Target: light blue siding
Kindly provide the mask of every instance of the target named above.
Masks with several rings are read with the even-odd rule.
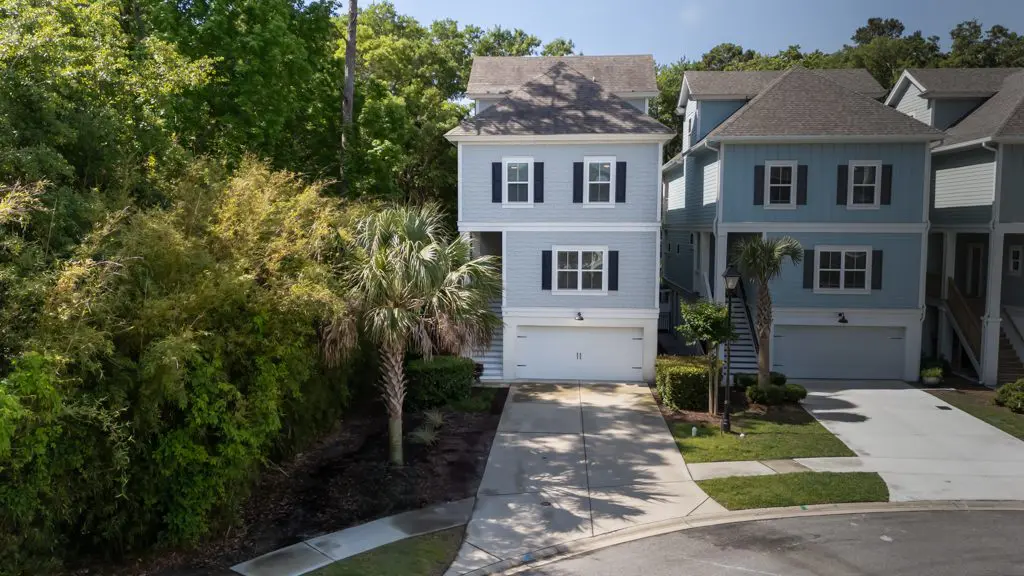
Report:
[[[925,123],[930,123],[931,117],[931,113],[928,100],[920,96],[921,92],[914,84],[908,82],[908,86],[896,103],[896,109]]]
[[[707,100],[705,101],[699,101],[698,119],[699,131],[694,141],[699,141],[723,122],[745,104],[746,100]]]
[[[665,252],[663,276],[674,284],[682,287],[693,292],[693,279],[694,245],[690,243],[692,233],[680,230],[668,230],[665,240]]]
[[[923,222],[924,171],[927,149],[925,143],[907,143],[903,144],[805,144],[783,145],[725,145],[725,163],[723,193],[723,222],[738,222]],[[854,160],[877,161],[892,165],[892,205],[881,206],[876,210],[852,210],[843,205],[837,205],[838,166]],[[807,204],[792,210],[773,210],[754,204],[754,167],[771,160],[791,160],[807,166],[808,182]]]
[[[866,295],[836,294],[822,294],[803,288],[803,263],[796,266],[786,264],[780,277],[771,283],[770,289],[774,304],[779,307],[832,308],[839,312],[845,309],[864,308],[915,308],[919,306],[920,267],[922,234],[792,233],[788,235],[798,240],[806,251],[819,246],[864,246],[883,251],[883,272],[882,289]],[[770,233],[769,237],[782,235]]]
[[[658,232],[511,232],[506,232],[505,259],[506,307],[625,308],[656,309],[655,298],[657,249],[656,244]],[[619,250],[619,290],[603,295],[557,295],[541,289],[541,273],[542,251],[551,250],[553,245],[568,246],[606,246],[610,250]]]
[[[668,207],[665,217],[667,227],[684,229],[690,231],[711,229],[717,212],[718,168],[717,154],[712,152],[703,152],[684,157],[683,165],[666,172],[665,177],[669,187]]]
[[[964,117],[980,105],[985,100],[980,98],[967,98],[965,99],[944,99],[932,101],[933,111],[933,126],[941,130],[945,130]]]
[[[1009,270],[1010,249],[1015,246],[1020,247],[1024,247],[1024,234],[1008,234],[1004,236],[1004,255],[1001,300],[1002,305],[1020,307],[1024,306],[1024,275],[1010,275]]]
[[[656,222],[660,205],[660,161],[657,144],[531,145],[490,145],[462,144],[462,210],[461,221],[487,223],[530,222],[599,222],[612,223],[635,222]],[[573,203],[573,162],[582,162],[585,156],[614,156],[618,162],[627,162],[626,203],[613,203],[614,208],[596,207]],[[531,157],[534,162],[544,162],[544,201],[529,208],[519,207],[507,207],[492,202],[491,163],[501,161],[503,157]]]
[[[1002,164],[1000,222],[1014,222],[1019,223],[1024,222],[1024,145],[1004,145]]]
[[[688,100],[686,104],[685,112],[683,120],[682,150],[685,150],[700,140],[697,137],[697,115],[698,105],[696,101],[692,100]]]
[[[646,98],[624,98],[625,101],[641,111],[647,113],[646,104]]]
[[[933,181],[933,196],[931,212],[931,222],[936,225],[953,224],[983,224],[991,222],[995,180],[994,153],[980,148],[967,151],[934,155],[932,162],[934,172]]]

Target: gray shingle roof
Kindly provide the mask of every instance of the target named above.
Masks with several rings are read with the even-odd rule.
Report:
[[[747,99],[753,98],[786,71],[688,71],[684,73],[692,98],[720,98],[730,96]],[[873,98],[879,98],[885,95],[886,91],[870,74],[866,69],[823,69],[814,71],[830,78],[846,88]]]
[[[625,56],[575,56],[553,57],[474,57],[466,93],[473,95],[491,94],[498,95],[510,93],[558,63],[566,63],[584,76],[599,83],[612,93],[622,95],[633,93],[658,93],[653,55],[629,55]]]
[[[1005,78],[998,92],[965,118],[946,131],[947,137],[941,144],[945,146],[990,137],[1024,137],[1024,70]]]
[[[908,73],[923,86],[923,97],[932,98],[954,96],[975,96],[984,97],[991,96],[1000,90],[1004,81],[1007,77],[1024,70],[1024,68],[933,68],[929,69],[907,69]]]
[[[885,105],[870,97],[850,90],[820,71],[795,67],[781,75],[758,95],[711,132],[706,139],[803,136],[808,137],[923,137],[934,136],[936,140],[941,139],[941,132]]]
[[[649,134],[672,136],[673,131],[574,69],[565,62],[558,62],[542,74],[527,82],[503,99],[475,116],[469,117],[447,133],[447,136],[499,135]]]

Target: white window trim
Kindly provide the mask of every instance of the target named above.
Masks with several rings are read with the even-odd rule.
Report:
[[[880,208],[882,173],[882,161],[858,161],[849,161],[848,166],[848,176],[846,206],[847,210],[876,210]],[[875,167],[874,200],[874,204],[853,204],[854,173],[856,167]]]
[[[590,156],[583,159],[584,169],[584,179],[583,202],[585,208],[615,208],[616,204],[615,200],[616,172],[616,156]],[[590,174],[589,167],[591,163],[606,163],[610,163],[609,202],[591,202],[589,198]]]
[[[1010,246],[1009,251],[1008,267],[1007,271],[1009,275],[1018,277],[1022,276],[1022,272],[1024,272],[1024,246],[1018,245]],[[1015,272],[1013,266],[1015,260],[1019,266]]]
[[[765,196],[763,205],[764,209],[773,210],[794,210],[797,206],[798,175],[798,161],[765,161],[764,188],[764,192]],[[786,204],[779,203],[771,204],[771,191],[770,176],[772,167],[790,167],[792,171],[792,181],[790,185],[790,202]]]
[[[825,294],[870,294],[872,283],[872,265],[873,249],[869,246],[832,246],[824,245],[814,247],[814,293]],[[866,252],[865,289],[850,289],[842,288],[845,283],[845,252]],[[840,265],[840,288],[820,288],[820,252],[841,252]]]
[[[551,247],[552,253],[552,268],[551,272],[552,280],[552,288],[551,293],[555,295],[585,295],[604,296],[608,294],[608,278],[609,274],[608,263],[608,246],[559,246],[555,245]],[[602,272],[602,290],[597,290],[590,289],[586,290],[582,288],[583,259],[582,252],[601,252],[603,265]],[[579,266],[578,270],[577,289],[558,289],[558,252],[577,252]]]
[[[532,208],[534,199],[534,161],[532,157],[502,157],[502,208]],[[508,197],[508,165],[512,163],[526,163],[528,166],[528,202],[509,202]]]

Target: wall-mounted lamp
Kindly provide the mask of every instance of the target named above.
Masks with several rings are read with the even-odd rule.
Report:
[[[577,312],[576,317],[575,315],[575,320],[580,322],[584,321],[584,318],[581,312]]]
[[[848,321],[843,312],[839,312],[838,315],[838,323],[841,324],[848,324]]]

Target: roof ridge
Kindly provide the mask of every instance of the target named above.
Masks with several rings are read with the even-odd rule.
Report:
[[[747,113],[755,103],[762,99],[762,97],[778,85],[781,80],[789,76],[797,67],[804,68],[796,64],[774,79],[753,98],[745,103],[738,112],[732,115],[708,133],[706,139],[716,132],[720,132],[737,121]]]

